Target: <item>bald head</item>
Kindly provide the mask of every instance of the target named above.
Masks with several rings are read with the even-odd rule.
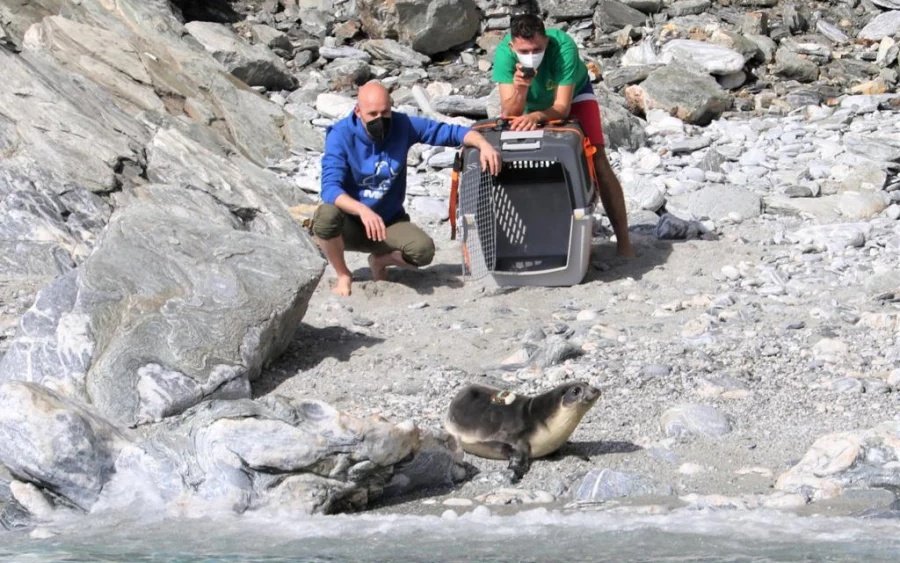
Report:
[[[359,88],[356,113],[365,123],[377,117],[389,117],[391,114],[391,101],[390,96],[386,88],[380,83],[376,81],[370,81]]]

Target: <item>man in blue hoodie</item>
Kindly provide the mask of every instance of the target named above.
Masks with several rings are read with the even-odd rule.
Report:
[[[345,250],[370,252],[369,263],[373,280],[385,280],[388,266],[413,268],[428,265],[434,257],[434,241],[411,221],[403,206],[406,194],[406,164],[408,150],[416,143],[444,146],[466,145],[479,149],[482,169],[498,175],[501,165],[500,155],[482,135],[472,129],[391,111],[390,94],[380,83],[372,81],[360,87],[355,111],[329,128],[322,159],[321,196],[323,204],[317,209],[312,230],[320,247],[337,274],[337,279],[332,291],[341,296],[351,295],[352,276],[344,257]]]

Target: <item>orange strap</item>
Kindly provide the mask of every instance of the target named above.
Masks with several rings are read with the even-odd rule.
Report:
[[[589,171],[590,177],[594,183],[595,189],[599,190],[599,179],[597,175],[594,163],[594,156],[598,149],[591,142],[589,138],[585,135],[583,138],[583,148]]]
[[[449,203],[449,219],[451,230],[450,240],[455,240],[457,231],[456,218],[458,202],[459,182],[459,166],[455,163],[451,173],[451,179]],[[460,159],[459,153],[456,158]]]

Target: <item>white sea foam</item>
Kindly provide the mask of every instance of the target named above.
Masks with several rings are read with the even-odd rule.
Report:
[[[162,560],[258,556],[277,561],[328,558],[363,560],[423,560],[456,560],[464,554],[477,559],[499,560],[544,559],[564,554],[568,560],[620,560],[710,557],[755,557],[761,560],[788,560],[805,557],[834,561],[862,557],[870,561],[891,560],[900,556],[900,525],[896,519],[806,517],[766,510],[742,511],[732,510],[704,511],[681,509],[662,514],[644,514],[639,511],[575,511],[538,508],[504,516],[482,505],[451,518],[434,515],[375,514],[311,516],[275,510],[253,511],[241,515],[222,513],[213,518],[172,519],[158,513],[153,519],[131,510],[128,514],[109,512],[53,523],[54,538],[46,541],[28,540],[22,535],[0,534],[0,560],[40,555],[49,562],[76,553],[101,557],[115,549]]]

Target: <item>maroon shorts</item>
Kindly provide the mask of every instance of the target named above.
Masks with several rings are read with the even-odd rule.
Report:
[[[593,145],[599,148],[605,146],[605,141],[602,126],[599,104],[590,81],[580,91],[576,93],[571,104],[569,116],[579,121],[582,129]]]

